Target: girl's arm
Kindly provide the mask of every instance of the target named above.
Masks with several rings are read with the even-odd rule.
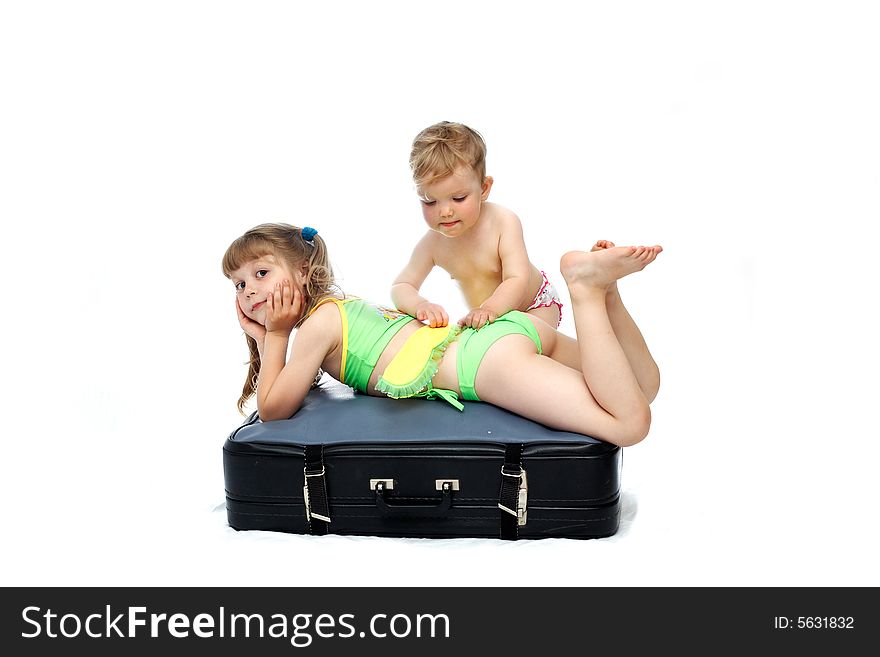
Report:
[[[498,249],[502,270],[502,280],[491,296],[482,303],[479,308],[474,309],[458,322],[462,325],[479,328],[509,311],[519,307],[527,291],[531,267],[524,240],[521,222],[513,213],[502,218]]]
[[[300,326],[294,339],[289,361],[285,362],[287,356],[290,334],[303,311],[302,294],[285,280],[267,300],[266,333],[261,352],[261,367],[257,388],[257,406],[260,417],[263,421],[287,419],[299,409],[314,380],[317,373],[328,353],[332,350],[338,329],[330,324],[327,313],[316,313]]]
[[[445,326],[448,324],[448,315],[442,307],[423,298],[419,293],[419,289],[435,265],[426,236],[416,246],[413,251],[409,262],[397,277],[392,285],[391,292],[391,298],[397,309],[422,321],[427,321],[431,327]]]

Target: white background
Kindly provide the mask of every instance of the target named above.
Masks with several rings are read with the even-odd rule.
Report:
[[[877,497],[880,454],[877,412],[876,230],[880,205],[880,21],[872,3],[840,2],[348,2],[5,2],[0,10],[0,198],[4,283],[2,310],[2,584],[7,585],[846,585],[880,585]],[[220,273],[220,257],[230,241],[256,223],[278,220],[320,228],[346,291],[387,303],[389,285],[423,229],[406,162],[411,138],[438,120],[459,120],[481,131],[488,144],[488,172],[496,178],[491,198],[520,214],[532,260],[556,276],[561,253],[604,240],[664,245],[666,251],[645,271],[621,282],[622,294],[648,340],[664,378],[648,440],[624,452],[624,512],[620,533],[607,540],[490,541],[312,537],[230,530],[225,522],[221,446],[241,419],[233,406],[244,377],[244,341],[234,315],[232,286]],[[453,310],[464,307],[449,279],[433,273],[425,289]]]

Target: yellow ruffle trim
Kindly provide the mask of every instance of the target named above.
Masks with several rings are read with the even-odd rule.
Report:
[[[458,337],[460,330],[459,325],[449,325],[445,327],[433,328],[426,326],[419,329],[408,338],[404,345],[383,372],[375,388],[393,398],[406,398],[422,392],[427,388],[438,369],[446,348]]]

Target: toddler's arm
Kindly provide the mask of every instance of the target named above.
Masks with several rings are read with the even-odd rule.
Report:
[[[267,300],[266,334],[261,352],[261,366],[257,388],[257,406],[261,420],[268,421],[289,418],[299,409],[333,343],[335,332],[326,319],[328,314],[316,313],[303,323],[295,336],[289,360],[285,363],[291,330],[302,314],[303,306],[301,293],[286,281]]]
[[[489,298],[480,304],[479,308],[473,309],[459,321],[459,325],[479,328],[511,310],[516,309],[520,306],[527,290],[531,265],[526,249],[520,220],[512,213],[504,218],[499,240],[498,253],[502,268],[502,281]]]
[[[419,293],[419,289],[434,266],[434,262],[424,238],[414,248],[409,262],[393,282],[391,289],[391,297],[397,309],[422,321],[427,321],[431,327],[447,326],[448,322],[448,315],[442,307],[423,298]]]

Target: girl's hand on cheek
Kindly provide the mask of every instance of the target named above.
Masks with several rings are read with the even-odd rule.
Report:
[[[266,332],[289,335],[301,316],[303,303],[302,294],[298,288],[293,287],[289,281],[285,279],[282,283],[277,284],[273,293],[267,298],[266,311]]]
[[[240,325],[248,336],[249,336],[259,343],[260,343],[264,340],[266,333],[266,328],[257,322],[247,317],[242,310],[237,296],[235,300],[236,309]]]

